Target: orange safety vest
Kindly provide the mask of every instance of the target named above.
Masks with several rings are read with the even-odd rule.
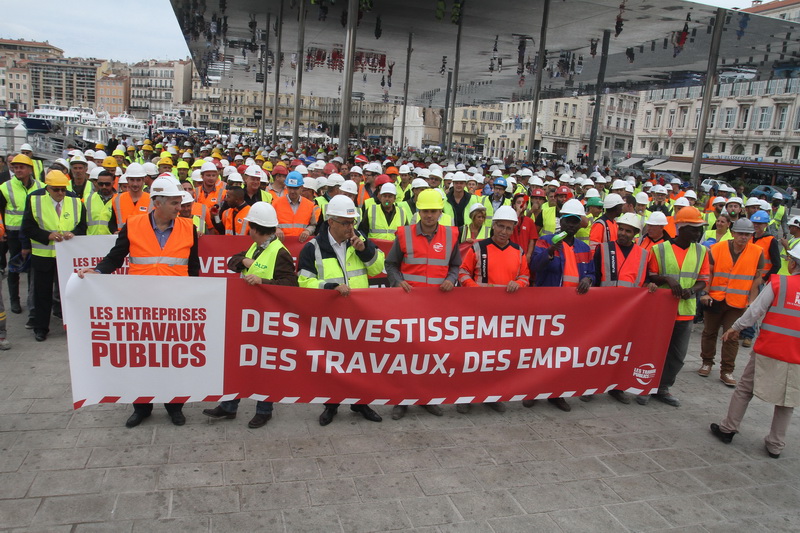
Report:
[[[770,255],[769,250],[774,236],[768,235],[764,235],[756,241],[754,237],[753,243],[757,245],[763,249],[763,254],[765,262],[764,267],[765,272],[769,272],[772,268],[772,264]]]
[[[366,189],[366,185],[362,182],[359,186],[359,190],[357,198],[357,204],[360,208],[364,205],[367,199],[371,198]],[[379,190],[375,189],[375,195],[377,196]]]
[[[667,216],[667,224],[664,229],[665,233],[672,239],[676,238],[677,233],[677,229],[676,225],[674,221],[674,216]]]
[[[273,201],[279,199],[277,198],[285,197],[287,193],[287,190],[285,186],[280,192],[278,192],[270,187],[266,190],[272,197]]]
[[[591,261],[591,252],[575,252],[573,246],[562,240],[562,247],[560,252],[563,258],[562,287],[578,287],[580,280],[580,276],[578,266],[578,262],[585,263]]]
[[[601,281],[600,286],[607,287],[642,287],[645,281],[647,262],[647,252],[641,247],[634,244],[627,257],[623,255],[617,243],[601,243]],[[610,280],[611,272],[616,272],[617,280]],[[611,249],[612,245],[615,251],[612,258]]]
[[[113,208],[117,223],[117,227],[120,228],[127,222],[130,217],[141,214],[147,214],[150,210],[150,193],[144,192],[136,204],[133,203],[129,192],[124,192],[116,195],[113,200]]]
[[[763,320],[760,332],[753,349],[757,353],[775,359],[794,364],[800,364],[800,331],[797,326],[800,322],[800,274],[789,276],[773,276],[770,281],[774,295],[772,303]]]
[[[194,227],[192,221],[187,218],[179,218],[175,219],[172,231],[163,249],[159,244],[152,226],[150,215],[132,216],[127,223],[129,242],[129,274],[140,275],[188,276],[188,265],[190,252],[194,242]]]
[[[300,204],[296,213],[292,209],[287,195],[275,200],[272,204],[276,210],[277,216],[279,222],[278,227],[283,231],[285,236],[299,236],[306,227],[315,223],[313,217],[316,204],[301,196],[299,199]]]
[[[221,204],[224,199],[224,191],[225,183],[219,180],[215,185],[215,190],[208,194],[204,189],[204,185],[200,185],[196,193],[196,202],[205,205],[210,209],[215,205]]]
[[[249,223],[243,219],[248,215],[251,205],[245,205],[242,209],[232,208],[227,209],[223,212],[222,221],[224,225],[226,235],[246,235],[249,231]]]
[[[512,242],[502,249],[495,245],[491,239],[486,239],[474,243],[460,269],[459,278],[463,286],[466,280],[471,279],[481,286],[505,286],[511,281],[515,281],[523,287],[528,287],[531,276],[522,272],[528,272],[525,255],[520,246]],[[474,267],[468,263],[473,255],[475,260]],[[472,267],[471,272],[466,269]]]
[[[615,242],[617,239],[617,225],[615,220],[613,221],[605,219],[599,218],[592,223],[592,228],[596,225],[601,225],[603,228],[603,240],[597,242],[597,244],[604,242]]]
[[[641,237],[638,244],[646,251],[648,251],[656,245],[666,240],[667,235],[661,240],[657,242],[653,241],[648,235],[644,235],[646,236]]]
[[[722,241],[711,246],[710,250],[714,262],[712,278],[708,292],[710,297],[716,301],[724,301],[731,307],[742,309],[748,306],[748,299],[754,278],[758,272],[758,264],[763,252],[756,244],[748,243],[734,264],[730,250],[730,241]]]
[[[210,211],[205,204],[199,204],[195,201],[192,206],[192,216],[197,216],[200,220],[200,226],[198,229],[198,234],[205,234],[208,228],[214,227],[213,226],[210,219]]]
[[[417,234],[417,225],[402,226],[397,229],[397,242],[403,255],[403,259],[400,268],[403,278],[412,286],[438,286],[445,281],[449,268],[453,247],[458,241],[458,231],[456,227],[438,225],[436,233],[429,242],[426,236]]]

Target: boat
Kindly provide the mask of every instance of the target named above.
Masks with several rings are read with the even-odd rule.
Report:
[[[45,104],[21,118],[29,132],[34,133],[47,133],[56,130],[61,125],[80,121],[80,113],[69,109],[64,106],[60,106],[53,104]]]
[[[159,131],[164,130],[185,130],[183,123],[183,118],[177,110],[167,110],[162,114],[156,115],[154,128]]]
[[[146,138],[148,135],[148,124],[145,122],[137,119],[131,115],[126,113],[124,113],[110,119],[112,133],[118,137],[124,135],[128,136],[136,140],[140,140]]]

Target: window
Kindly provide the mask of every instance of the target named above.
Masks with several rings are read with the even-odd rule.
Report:
[[[741,109],[739,127],[741,129],[745,129],[748,127],[750,115],[750,106],[741,106]]]
[[[724,108],[723,121],[723,129],[729,129],[734,127],[736,116],[737,108]]]
[[[557,129],[558,122],[559,121],[555,120],[553,122],[552,132],[555,133]]]
[[[771,125],[772,117],[772,113],[773,109],[770,107],[760,107],[758,113],[758,129],[762,130],[769,129]]]
[[[560,102],[555,102],[554,107],[554,114],[558,114],[559,112],[560,106]]]
[[[768,150],[768,156],[773,157],[778,157],[778,158],[782,157],[782,148],[778,146],[776,146]]]
[[[717,115],[718,107],[712,107],[710,111],[709,118],[707,126],[709,128],[714,128],[716,125],[717,119]]]
[[[573,122],[570,123],[570,128],[569,135],[572,136],[574,135],[575,123]]]
[[[644,150],[645,148],[646,150],[647,141],[643,140],[641,140],[640,143],[640,148]]]
[[[654,126],[655,128],[659,128],[661,126],[661,122],[663,113],[663,109],[656,109],[654,121]]]
[[[609,101],[609,107],[612,108],[615,106],[615,100],[612,96]]]
[[[562,136],[566,134],[566,127],[567,123],[566,121],[562,121],[561,124],[561,134]]]
[[[571,115],[572,117],[576,117],[577,115],[577,104],[572,104],[572,111]]]
[[[678,123],[678,128],[682,128],[681,129],[686,127],[686,121],[688,114],[688,108],[684,107],[679,108]]]
[[[607,117],[606,127],[611,127],[612,119],[612,117],[610,116]]]
[[[680,155],[678,154],[683,154],[684,150],[684,145],[681,143],[677,143],[679,144],[676,144],[674,149],[674,153]]]
[[[669,112],[667,127],[667,128],[671,129],[674,128],[675,122],[676,113],[675,109],[670,109]]]
[[[645,116],[644,129],[649,128],[652,115],[651,110],[650,112],[649,110],[645,112]],[[800,123],[800,110],[798,113],[798,123]]]
[[[775,125],[775,129],[781,130],[785,128],[787,120],[788,112],[788,106],[778,106],[778,112]]]
[[[719,151],[720,153],[724,153],[726,150],[726,142],[721,142],[719,146]]]
[[[753,149],[752,154],[754,155],[758,155],[760,152],[760,144],[757,143],[753,145]]]
[[[699,127],[701,115],[701,107],[700,109],[699,107],[695,109],[694,129],[698,129]]]

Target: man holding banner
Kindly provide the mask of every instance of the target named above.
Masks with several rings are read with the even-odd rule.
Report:
[[[369,240],[362,237],[354,230],[359,211],[351,199],[343,195],[338,195],[329,202],[326,212],[327,220],[323,222],[318,235],[304,246],[298,259],[299,286],[309,288],[332,289],[347,297],[351,288],[369,288],[369,277],[382,272],[384,265],[384,253]],[[352,411],[361,413],[368,421],[380,422],[383,418],[366,404],[355,404],[350,407]],[[337,413],[339,403],[326,403],[325,408],[319,419],[320,425],[324,426],[329,424]]]
[[[130,256],[129,274],[136,275],[176,276],[200,276],[200,263],[198,253],[198,236],[191,219],[179,218],[183,192],[177,180],[169,177],[158,177],[151,185],[150,196],[153,200],[153,211],[146,215],[132,216],[119,232],[116,243],[106,256],[95,268],[87,267],[77,271],[80,277],[88,273],[110,274],[122,266],[126,257]],[[152,413],[153,404],[134,402],[134,413],[126,420],[126,427],[131,428],[137,426]],[[183,403],[173,402],[164,405],[174,425],[181,426],[185,424],[185,417],[182,412]]]
[[[412,287],[436,286],[445,293],[453,289],[457,280],[461,257],[458,240],[458,229],[453,226],[441,226],[438,221],[444,206],[444,200],[436,190],[428,189],[418,194],[417,207],[420,220],[416,225],[402,226],[397,229],[397,237],[386,259],[387,276],[391,287],[401,287],[407,292],[411,292]],[[392,411],[392,419],[397,420],[405,417],[407,405],[395,405]],[[441,417],[443,413],[439,405],[422,405],[428,412]]]

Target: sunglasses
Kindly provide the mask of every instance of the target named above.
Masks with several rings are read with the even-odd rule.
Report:
[[[110,182],[97,182],[97,185],[100,187],[111,187],[113,184]]]
[[[62,192],[66,192],[67,189],[64,187],[52,187],[51,185],[50,190],[53,192],[57,192],[55,193]]]

